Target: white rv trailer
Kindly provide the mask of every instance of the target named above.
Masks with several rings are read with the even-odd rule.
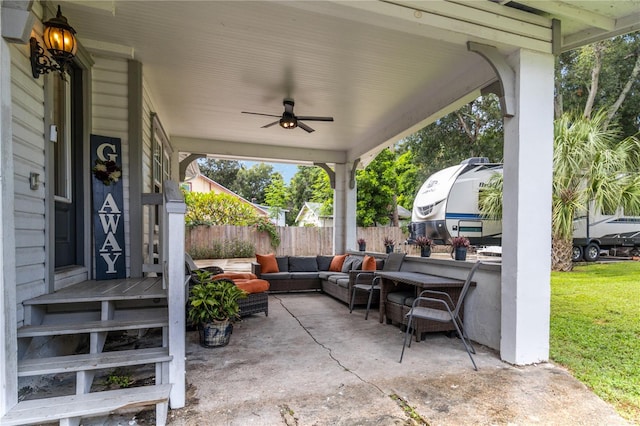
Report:
[[[409,225],[410,243],[417,237],[425,235],[439,243],[446,244],[453,236],[464,236],[468,238],[473,245],[499,245],[501,240],[501,221],[483,219],[478,208],[478,191],[495,173],[502,173],[502,163],[490,163],[487,158],[469,158],[458,165],[447,168],[437,172],[430,176],[421,187],[414,200],[412,214],[412,220]]]
[[[501,245],[501,221],[487,220],[481,216],[478,206],[478,196],[480,188],[496,173],[502,173],[503,167],[501,163],[490,163],[487,158],[469,158],[458,165],[441,170],[430,176],[421,187],[415,198],[409,230],[410,234],[408,242],[412,243],[417,237],[426,235],[437,243],[446,244],[453,236],[466,236],[473,245]],[[573,260],[596,261],[602,249],[625,249],[616,251],[632,255],[640,255],[640,217],[625,216],[621,210],[614,215],[597,214],[591,210],[574,220],[574,235]]]

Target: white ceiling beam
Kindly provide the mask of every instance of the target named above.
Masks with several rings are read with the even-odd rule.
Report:
[[[326,2],[289,1],[280,3],[284,6],[298,8],[335,17],[373,25],[440,41],[466,46],[467,41],[474,41],[495,45],[515,46],[546,53],[551,53],[551,20],[532,15],[535,23],[520,21],[518,34],[502,31],[499,26],[495,28],[491,26],[509,18],[489,13],[491,24],[470,22],[461,19],[457,16],[442,15],[427,11],[417,10],[411,5],[398,2],[333,0]],[[447,2],[443,0],[433,0],[415,3],[426,9],[433,8],[444,10],[453,7],[457,14],[463,9],[470,16],[483,11],[466,5]],[[540,18],[546,21],[546,27],[539,24]],[[437,7],[431,3],[437,3]]]
[[[81,43],[86,49],[92,53],[103,54],[123,58],[134,59],[135,51],[134,47],[96,40],[80,38]]]
[[[484,59],[477,55],[476,65],[450,75],[448,80],[435,82],[404,103],[401,108],[397,108],[380,126],[373,127],[363,135],[348,154],[347,162],[360,158],[363,166],[367,165],[380,151],[432,123],[439,118],[459,108],[463,105],[480,96],[479,90],[498,80],[494,71]]]
[[[599,41],[613,37],[637,31],[640,31],[640,12],[628,15],[617,20],[615,30],[611,31],[607,31],[600,29],[592,28],[564,37],[562,43],[562,51],[566,51],[570,50]]]
[[[89,1],[85,0],[67,0],[63,2],[63,9],[67,7],[71,8],[91,10],[92,13],[99,13],[104,15],[108,15],[115,16],[116,12],[116,8],[115,1],[101,0],[93,0]]]
[[[606,16],[580,8],[564,2],[555,0],[517,0],[518,3],[559,17],[565,17],[607,31],[613,31],[616,27],[616,20]]]
[[[170,140],[174,149],[180,152],[207,154],[222,158],[239,158],[263,161],[299,163],[311,164],[318,162],[332,164],[346,162],[346,152],[294,147],[266,145],[262,144],[214,140],[176,136],[172,136]]]

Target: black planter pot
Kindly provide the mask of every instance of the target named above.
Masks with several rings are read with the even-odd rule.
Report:
[[[201,346],[208,348],[226,346],[229,342],[231,334],[233,330],[233,324],[229,319],[224,321],[219,321],[201,324],[199,328],[200,342]]]
[[[454,249],[454,258],[455,260],[464,261],[466,260],[467,251],[467,247],[458,247]]]
[[[421,257],[430,257],[431,253],[431,248],[430,246],[428,247],[421,247],[420,249],[420,253]]]
[[[392,245],[388,246],[384,246],[386,247],[386,251],[387,255],[389,253],[393,253],[394,249],[394,246]]]
[[[359,251],[363,252],[366,251],[366,243],[361,243],[363,244],[359,244]]]

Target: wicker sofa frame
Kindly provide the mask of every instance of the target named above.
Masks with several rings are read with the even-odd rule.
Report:
[[[268,314],[268,295],[265,291],[260,293],[252,293],[248,294],[247,298],[237,300],[240,310],[239,314],[241,318],[252,314],[264,312],[266,317]]]

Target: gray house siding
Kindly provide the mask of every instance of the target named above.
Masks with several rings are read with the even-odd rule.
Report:
[[[45,293],[47,289],[45,261],[46,257],[45,246],[45,175],[44,100],[43,79],[32,79],[27,46],[12,44],[11,49],[11,85],[12,107],[14,182],[14,212],[16,247],[16,287],[17,319],[18,325],[22,325],[24,316],[22,301]],[[29,176],[31,172],[38,173],[43,182],[37,190],[31,190],[29,186]]]

